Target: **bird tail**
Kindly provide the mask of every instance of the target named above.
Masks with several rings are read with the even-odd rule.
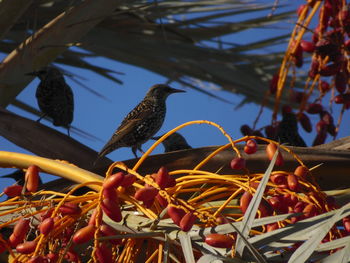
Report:
[[[104,152],[100,152],[99,154],[98,152],[98,155],[93,164],[93,167],[97,167],[96,166],[101,160],[101,159],[106,155],[102,153]]]
[[[98,154],[96,159],[93,164],[93,167],[95,167],[105,156],[106,155],[113,151],[113,150],[118,149],[110,146],[112,145],[106,145]]]
[[[112,137],[102,149],[98,154],[97,158],[94,163],[94,167],[104,156],[121,147],[123,147],[123,145],[119,143],[118,144],[119,137],[114,134]]]

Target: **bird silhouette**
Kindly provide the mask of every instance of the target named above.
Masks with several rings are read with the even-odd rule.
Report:
[[[36,96],[39,107],[43,115],[37,120],[39,121],[46,116],[52,118],[54,126],[61,126],[66,127],[69,135],[69,131],[70,125],[73,121],[74,103],[74,98],[72,90],[68,84],[66,83],[63,75],[57,68],[48,66],[49,67],[44,67],[37,71],[32,72],[26,74],[36,76],[41,80],[36,90]]]
[[[185,138],[179,133],[175,132],[165,139],[162,143],[164,147],[164,151],[165,153],[175,151],[188,149],[192,149],[192,148],[187,142]],[[162,136],[158,136],[160,137],[154,137],[151,139],[157,140]]]
[[[110,139],[98,154],[95,164],[104,156],[117,149],[123,147],[131,147],[133,154],[137,157],[136,151],[138,150],[142,152],[141,145],[147,141],[156,134],[163,124],[166,113],[166,100],[169,95],[173,93],[184,92],[183,90],[175,89],[163,84],[158,84],[151,87],[144,98],[125,118]]]
[[[299,135],[298,128],[297,118],[295,114],[292,112],[285,112],[284,111],[282,121],[279,123],[277,135],[276,141],[277,140],[281,143],[285,143],[291,146],[305,147],[307,146],[305,142],[301,136]]]

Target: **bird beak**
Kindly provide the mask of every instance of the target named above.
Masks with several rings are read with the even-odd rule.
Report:
[[[186,92],[186,91],[178,89],[170,88],[169,93],[175,93]]]

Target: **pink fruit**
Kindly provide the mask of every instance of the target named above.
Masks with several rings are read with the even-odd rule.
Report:
[[[146,202],[144,201],[154,200],[156,196],[158,193],[158,189],[155,188],[151,186],[147,186],[143,188],[137,190],[134,196],[136,200]]]
[[[114,189],[121,185],[122,181],[123,182],[125,175],[123,172],[118,172],[118,173],[110,175],[107,179],[106,178],[103,184],[103,188],[106,189],[110,188],[114,188]]]
[[[54,226],[54,219],[50,217],[48,218],[47,218],[40,223],[39,228],[40,232],[45,236],[50,233]]]
[[[269,159],[270,160],[272,160],[273,157],[277,149],[277,148],[276,144],[272,143],[269,143],[266,148],[266,152]],[[280,151],[279,152],[277,156],[276,163],[274,163],[278,166],[282,166],[284,162],[283,157]]]
[[[34,252],[35,248],[36,250],[37,242],[35,241],[27,241],[25,242],[20,244],[16,246],[16,249],[18,253],[26,254],[30,254],[30,253]]]
[[[87,225],[87,226],[80,229],[74,234],[73,238],[73,242],[77,244],[80,244],[85,243],[93,239],[94,235],[96,229],[95,226],[91,225]]]
[[[11,198],[16,196],[20,196],[22,192],[23,188],[21,185],[14,185],[6,187],[3,191],[7,196]]]
[[[244,158],[237,157],[233,159],[232,160],[230,164],[232,169],[238,170],[243,169],[246,167],[246,163]]]
[[[206,243],[211,246],[219,248],[232,248],[234,241],[230,236],[221,234],[214,233],[207,235],[205,238],[205,243]]]
[[[182,231],[187,232],[191,229],[194,223],[197,218],[192,212],[191,212],[184,215],[180,222],[180,227]]]
[[[35,165],[30,165],[32,166],[29,166],[25,174],[26,186],[27,190],[30,192],[36,192],[38,188],[39,182],[39,167]]]
[[[175,224],[179,226],[180,224],[181,219],[185,216],[185,213],[183,209],[177,208],[173,206],[168,205],[167,212],[168,214]]]

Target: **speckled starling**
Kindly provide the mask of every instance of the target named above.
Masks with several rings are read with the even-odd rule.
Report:
[[[175,89],[163,84],[158,84],[151,87],[144,98],[125,118],[107,143],[99,153],[95,164],[100,158],[117,149],[123,147],[132,147],[132,151],[137,158],[136,151],[139,150],[142,152],[141,145],[147,141],[156,134],[163,124],[166,113],[166,99],[170,94],[185,91],[181,90]]]
[[[164,151],[165,153],[175,151],[188,149],[192,149],[192,148],[187,142],[185,138],[180,134],[176,132],[175,132],[165,139],[162,143],[164,147]],[[153,139],[157,140],[161,137],[160,136],[158,137],[154,137]]]
[[[54,126],[60,126],[67,127],[69,135],[69,127],[73,120],[74,102],[73,93],[69,85],[65,81],[63,74],[56,68],[52,67],[45,67],[39,70],[28,74],[37,76],[40,80],[39,84],[36,91],[36,96],[38,104],[40,109],[43,114],[38,121],[40,121],[43,117],[47,116],[52,118]]]
[[[302,138],[299,134],[298,129],[298,125],[296,115],[292,112],[284,112],[283,115],[282,121],[280,123],[278,127],[277,138],[275,139],[281,143],[285,143],[290,146],[306,147],[306,144]]]

